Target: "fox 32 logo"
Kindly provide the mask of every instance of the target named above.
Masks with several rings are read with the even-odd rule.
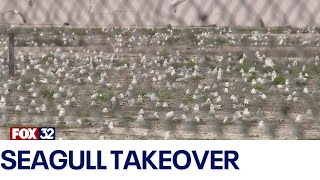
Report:
[[[54,127],[10,127],[10,140],[55,140],[55,138],[56,132]]]

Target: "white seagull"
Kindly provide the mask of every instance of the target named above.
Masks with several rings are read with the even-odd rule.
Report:
[[[177,6],[186,1],[187,0],[172,0],[170,7],[171,10],[176,13],[177,7]]]
[[[16,15],[20,16],[20,17],[24,23],[25,24],[26,24],[26,20],[23,14],[22,13],[15,10],[10,10],[6,12],[1,15],[3,16],[8,13],[14,13]]]

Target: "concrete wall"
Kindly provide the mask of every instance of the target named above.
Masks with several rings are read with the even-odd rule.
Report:
[[[261,17],[266,25],[271,26],[283,26],[287,25],[298,26],[315,26],[320,24],[320,18],[319,14],[320,4],[320,0],[187,0],[179,6],[175,14],[169,9],[171,0],[32,0],[32,6],[28,5],[30,0],[1,0],[0,7],[0,12],[3,13],[9,10],[17,10],[23,13],[27,20],[27,24],[44,25],[61,25],[65,22],[69,22],[71,25],[78,26],[97,25],[101,26],[118,25],[135,25],[164,26],[168,24],[179,25],[183,26],[208,24],[227,25],[255,26],[258,25],[257,17]],[[0,23],[21,24],[21,20],[14,15],[8,13],[0,17]],[[206,22],[202,22],[199,17],[204,14],[208,16]]]

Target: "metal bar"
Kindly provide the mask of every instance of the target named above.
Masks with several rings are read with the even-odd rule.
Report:
[[[14,75],[14,70],[15,66],[14,68],[15,63],[14,50],[14,33],[9,33],[9,76],[13,77]]]

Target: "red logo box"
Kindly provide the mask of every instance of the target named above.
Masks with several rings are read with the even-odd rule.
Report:
[[[10,127],[10,140],[39,140],[39,131],[38,127]]]

